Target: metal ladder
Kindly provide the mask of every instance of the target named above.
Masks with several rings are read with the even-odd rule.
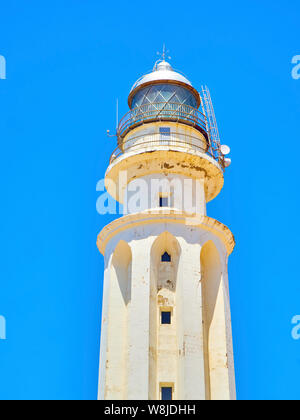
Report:
[[[214,158],[218,160],[221,158],[220,143],[220,137],[217,123],[213,106],[211,97],[210,92],[207,86],[202,86],[200,95],[202,100],[202,107],[203,113],[206,118],[206,123],[207,131],[209,138],[209,152]]]

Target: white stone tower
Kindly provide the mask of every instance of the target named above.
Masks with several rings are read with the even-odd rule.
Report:
[[[99,399],[142,400],[202,400],[235,399],[235,384],[227,267],[228,258],[235,245],[233,235],[227,227],[206,215],[206,203],[215,198],[223,187],[223,174],[231,159],[224,158],[228,148],[220,145],[208,88],[202,88],[201,95],[181,73],[175,72],[163,57],[155,66],[153,72],[139,79],[132,88],[128,100],[130,111],[121,121],[117,131],[118,147],[112,156],[106,174],[105,183],[109,194],[124,205],[125,215],[106,226],[99,235],[97,245],[105,260],[99,384]]]

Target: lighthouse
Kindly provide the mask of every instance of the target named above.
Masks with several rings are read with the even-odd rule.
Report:
[[[219,195],[224,183],[224,174],[231,161],[227,156],[230,150],[220,143],[218,129],[209,91],[205,86],[198,91],[187,78],[168,63],[164,54],[161,60],[156,62],[153,71],[141,77],[133,86],[128,97],[129,112],[120,120],[117,130],[117,146],[111,157],[105,176],[105,185],[109,194],[124,206],[124,215],[106,226],[98,236],[97,245],[104,258],[104,275],[98,399],[103,400],[232,400],[236,398],[228,279],[228,258],[235,246],[235,240],[230,230],[223,224],[207,215],[206,204]]]

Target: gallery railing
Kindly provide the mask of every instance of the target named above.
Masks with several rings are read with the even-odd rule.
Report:
[[[194,151],[209,155],[219,163],[223,170],[225,169],[224,161],[224,157],[219,149],[217,150],[212,148],[208,141],[206,142],[196,137],[182,133],[175,133],[171,132],[168,136],[160,133],[146,134],[128,138],[124,141],[119,141],[119,145],[113,152],[110,159],[110,164],[120,156],[128,152],[133,152],[141,150],[156,150],[159,148],[170,150],[183,151],[188,153]]]
[[[197,109],[184,104],[164,102],[158,103],[151,103],[136,107],[129,111],[122,119],[119,124],[117,132],[118,138],[121,139],[127,134],[129,130],[135,128],[135,127],[148,122],[159,121],[172,121],[181,122],[195,127],[199,129],[207,136],[206,117]]]

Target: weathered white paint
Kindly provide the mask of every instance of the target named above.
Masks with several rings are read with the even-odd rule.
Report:
[[[128,337],[128,347],[118,351],[128,351],[128,376],[127,399],[132,400],[141,400],[148,399],[149,391],[149,344],[150,338],[149,334],[150,322],[150,256],[147,245],[147,239],[143,239],[144,244],[141,244],[138,238],[132,237],[130,244],[132,251],[132,266],[131,301],[128,328],[129,332]]]
[[[127,153],[133,152],[140,149],[145,149],[159,146],[162,147],[177,147],[183,151],[189,150],[192,151],[200,151],[205,153],[208,147],[207,142],[203,134],[193,127],[181,123],[169,122],[161,122],[159,123],[154,123],[143,125],[129,131],[129,132],[124,139],[124,151]],[[170,129],[170,137],[162,137],[159,130],[162,127]]]
[[[180,238],[182,253],[179,265],[179,273],[180,283],[178,293],[178,299],[182,299],[182,311],[181,316],[178,322],[180,324],[182,333],[181,340],[182,349],[183,377],[181,388],[180,399],[199,400],[205,400],[205,376],[204,367],[203,344],[202,301],[202,296],[200,270],[200,244],[185,242],[183,238]]]
[[[127,377],[127,365],[128,361],[126,352],[120,352],[119,349],[125,349],[128,344],[128,335],[127,306],[130,299],[131,287],[131,263],[132,257],[130,248],[126,242],[120,241],[113,254],[110,266],[110,279],[108,317],[107,342],[106,361],[106,377],[105,398],[118,400],[126,398],[125,394]]]
[[[210,201],[218,195],[222,188],[224,182],[222,170],[218,162],[206,153],[207,149],[207,143],[203,134],[192,127],[173,122],[174,123],[155,123],[142,126],[130,131],[124,140],[124,145],[119,148],[126,153],[121,154],[111,162],[107,170],[105,184],[108,191],[114,198],[123,203],[127,184],[134,180],[150,175],[156,179],[157,175],[168,174],[181,175],[187,178],[191,178],[196,180],[203,179],[205,192],[206,202]],[[162,126],[169,126],[173,133],[168,141],[160,141],[159,128]]]
[[[159,199],[161,196],[168,198],[169,206],[173,209],[186,211],[192,214],[206,215],[205,182],[203,177],[195,179],[181,175],[171,174],[153,174],[144,176],[129,182],[125,192],[124,203],[124,213],[127,214],[141,212],[150,209],[154,209],[159,207]]]
[[[109,305],[110,277],[110,269],[108,266],[107,259],[105,259],[105,265],[103,287],[103,294],[102,315],[101,332],[100,355],[99,379],[98,392],[98,399],[102,401],[105,397],[105,392],[107,381],[106,371],[107,351],[108,326],[108,309]]]
[[[107,360],[108,365],[112,363],[119,366],[115,373],[115,379],[110,375],[105,378],[113,383],[108,387],[117,386],[121,377],[126,379],[123,391],[126,399],[159,399],[159,383],[174,383],[174,398],[179,399],[234,399],[234,377],[232,352],[227,350],[232,348],[230,329],[228,325],[230,318],[228,294],[224,285],[219,267],[226,267],[228,253],[225,244],[213,233],[196,226],[179,225],[175,223],[142,224],[119,232],[112,237],[107,248],[106,259],[113,261],[114,249],[118,250],[120,241],[125,241],[132,251],[131,288],[127,326],[124,326],[124,318],[119,318],[119,328],[115,323],[112,331],[118,336],[115,341],[109,340],[110,345],[115,345],[115,350],[108,349],[105,355],[115,355],[113,360]],[[173,313],[171,326],[160,326],[160,308],[171,308]],[[205,351],[206,342],[204,336],[202,319],[207,316],[211,319],[210,342],[209,351]],[[172,257],[172,264],[160,263],[159,258],[165,249]],[[213,244],[215,253],[212,260],[207,257],[205,251],[209,242]],[[128,341],[121,344],[120,333],[128,329]],[[128,355],[128,365],[124,364],[120,369],[120,360]],[[208,375],[204,367],[208,362],[211,366]],[[106,399],[112,399],[114,394],[107,394]],[[208,387],[207,382],[213,387],[211,391]],[[206,284],[207,278],[213,283]],[[100,388],[104,385],[100,382]],[[218,260],[222,261],[219,266]]]

